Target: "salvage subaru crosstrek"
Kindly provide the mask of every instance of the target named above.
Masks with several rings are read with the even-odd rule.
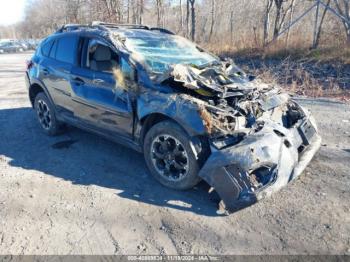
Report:
[[[27,65],[26,82],[29,89],[29,97],[42,128],[49,135],[58,134],[64,122],[107,137],[143,153],[150,172],[162,184],[171,188],[183,190],[193,188],[202,178],[218,193],[226,210],[234,211],[250,205],[277,190],[300,175],[320,147],[321,140],[314,120],[311,115],[288,95],[275,86],[264,84],[254,77],[247,75],[230,60],[223,61],[189,41],[165,29],[136,25],[120,25],[95,22],[90,25],[66,25],[43,41]]]

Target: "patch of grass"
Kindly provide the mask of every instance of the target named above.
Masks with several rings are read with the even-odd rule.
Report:
[[[350,95],[346,82],[349,77],[348,70],[350,63],[350,46],[345,46],[323,47],[316,49],[311,49],[301,45],[292,45],[287,49],[283,43],[276,43],[266,48],[254,48],[250,47],[237,49],[229,45],[214,45],[208,44],[204,47],[221,57],[232,57],[246,71],[255,75],[264,82],[280,86],[292,93],[302,95],[313,97],[331,97],[338,98],[344,101],[349,101]]]
[[[339,62],[345,64],[350,64],[350,47],[340,47],[336,48],[327,48],[312,50],[309,53],[309,58],[322,62]]]
[[[264,49],[260,48],[251,48],[235,49],[231,47],[227,46],[223,47],[217,46],[206,46],[210,51],[222,57],[244,58],[255,59],[272,59],[283,60],[287,58],[297,61],[300,60],[309,60],[314,62],[350,64],[350,46],[346,46],[324,47],[316,49],[311,49],[303,47],[294,47],[288,48],[276,46],[272,46]]]

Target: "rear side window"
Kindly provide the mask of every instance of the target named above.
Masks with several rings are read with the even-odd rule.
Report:
[[[56,41],[58,40],[54,41],[54,43],[51,49],[50,53],[49,57],[50,55],[50,58],[55,59],[56,55],[57,45],[58,47],[58,41]]]
[[[47,56],[49,56],[50,50],[53,43],[52,39],[51,41],[47,41],[42,45],[41,50],[42,55]]]
[[[73,64],[75,59],[76,51],[77,37],[73,35],[67,35],[69,36],[64,36],[61,38],[57,40],[56,56],[55,54],[56,60],[57,60],[68,63]]]

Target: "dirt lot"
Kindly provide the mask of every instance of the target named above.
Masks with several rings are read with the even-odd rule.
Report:
[[[163,187],[152,178],[146,168],[142,155],[94,135],[72,128],[66,134],[53,138],[45,136],[41,131],[29,103],[23,78],[24,62],[30,55],[26,54],[0,55],[0,250],[1,254],[209,254],[350,254],[350,106],[333,101],[309,99],[301,99],[301,103],[310,109],[316,117],[323,140],[323,146],[302,176],[271,197],[251,207],[228,216],[221,216],[216,213],[216,204],[207,193],[208,186],[203,182],[195,189],[185,192],[178,192]]]

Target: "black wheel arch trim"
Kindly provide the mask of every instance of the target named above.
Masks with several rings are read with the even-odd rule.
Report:
[[[55,109],[56,109],[55,103],[54,102],[47,88],[43,82],[41,80],[37,79],[30,79],[30,83],[28,95],[33,108],[34,108],[34,104],[35,98],[32,102],[31,96],[30,98],[31,88],[32,88],[36,85],[37,85],[43,90],[45,94],[48,98]]]
[[[199,138],[202,134],[195,132],[190,132],[180,123],[170,116],[162,113],[157,112],[153,112],[145,116],[139,120],[137,129],[136,138],[139,142],[138,143],[143,148],[144,139],[148,131],[155,125],[161,122],[166,121],[171,121],[178,125],[181,129],[189,135],[189,139],[193,153],[198,160],[202,160],[204,152],[203,150],[205,150],[207,145]],[[151,119],[155,117],[157,119]],[[208,158],[205,155],[204,158]]]

